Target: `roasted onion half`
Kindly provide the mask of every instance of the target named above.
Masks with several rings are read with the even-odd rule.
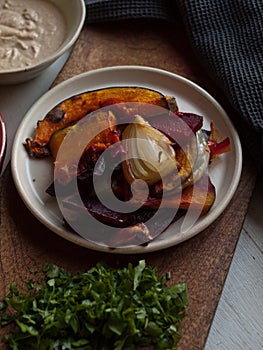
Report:
[[[193,181],[198,181],[205,172],[208,166],[210,157],[210,152],[207,141],[201,129],[195,133],[191,133],[190,138],[188,135],[188,142],[182,146],[173,147],[173,142],[163,133],[152,126],[140,116],[136,115],[133,123],[130,123],[124,130],[122,134],[122,139],[125,140],[125,152],[123,152],[123,160],[122,165],[125,178],[130,184],[136,180],[143,180],[149,185],[153,185],[157,183],[161,180],[165,190],[172,191],[180,190],[193,184]]]

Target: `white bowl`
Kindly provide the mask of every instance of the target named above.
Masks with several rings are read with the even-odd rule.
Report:
[[[57,7],[64,17],[66,24],[66,31],[64,39],[62,43],[58,49],[51,55],[45,58],[41,61],[35,64],[22,68],[3,70],[0,69],[0,85],[15,84],[27,81],[39,75],[49,66],[53,63],[67,51],[71,48],[76,41],[79,35],[85,21],[86,9],[84,0],[48,0],[52,3]],[[35,0],[36,2],[39,0]]]

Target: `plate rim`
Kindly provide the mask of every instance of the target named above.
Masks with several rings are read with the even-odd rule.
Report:
[[[11,171],[16,188],[21,198],[28,209],[40,222],[54,233],[71,242],[85,248],[108,253],[127,254],[147,253],[162,250],[179,244],[187,240],[200,233],[214,222],[217,217],[221,215],[228,205],[237,189],[240,180],[242,168],[242,148],[239,136],[231,120],[223,108],[213,96],[200,86],[191,80],[180,75],[163,69],[152,67],[137,65],[123,65],[121,66],[113,66],[94,69],[74,76],[61,82],[50,89],[46,92],[36,101],[32,105],[23,117],[15,134],[11,152]],[[54,94],[73,82],[90,77],[95,74],[101,74],[114,71],[124,72],[128,70],[145,71],[159,74],[171,77],[176,80],[178,80],[193,88],[203,95],[206,99],[210,101],[219,112],[227,126],[231,130],[232,138],[234,142],[235,152],[237,156],[233,170],[233,175],[234,179],[231,180],[231,187],[225,196],[224,203],[209,213],[209,223],[201,225],[199,229],[185,239],[179,239],[172,244],[160,240],[157,248],[151,241],[147,246],[139,246],[125,247],[114,249],[108,247],[92,244],[80,236],[73,232],[72,233],[64,229],[59,228],[53,223],[44,219],[42,215],[37,211],[33,207],[27,199],[26,195],[19,177],[19,172],[17,168],[17,160],[18,154],[17,150],[23,146],[19,142],[19,135],[29,120],[32,112],[36,108],[51,95]],[[106,81],[103,85],[106,87]]]

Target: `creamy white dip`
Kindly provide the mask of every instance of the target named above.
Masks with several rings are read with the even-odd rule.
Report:
[[[63,16],[54,4],[46,0],[0,0],[0,71],[19,68],[25,68],[41,61],[57,50],[61,44],[64,38],[66,29],[66,24]]]

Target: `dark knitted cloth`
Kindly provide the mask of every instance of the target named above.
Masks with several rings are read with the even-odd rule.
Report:
[[[263,53],[263,0],[86,0],[87,10],[87,23],[93,23],[108,20],[118,20],[130,18],[151,18],[167,20],[173,22],[179,14],[183,20],[185,28],[189,35],[193,47],[202,64],[206,67],[208,72],[215,82],[224,92],[228,100],[240,116],[240,124],[238,129],[255,159],[257,164],[263,164]]]

